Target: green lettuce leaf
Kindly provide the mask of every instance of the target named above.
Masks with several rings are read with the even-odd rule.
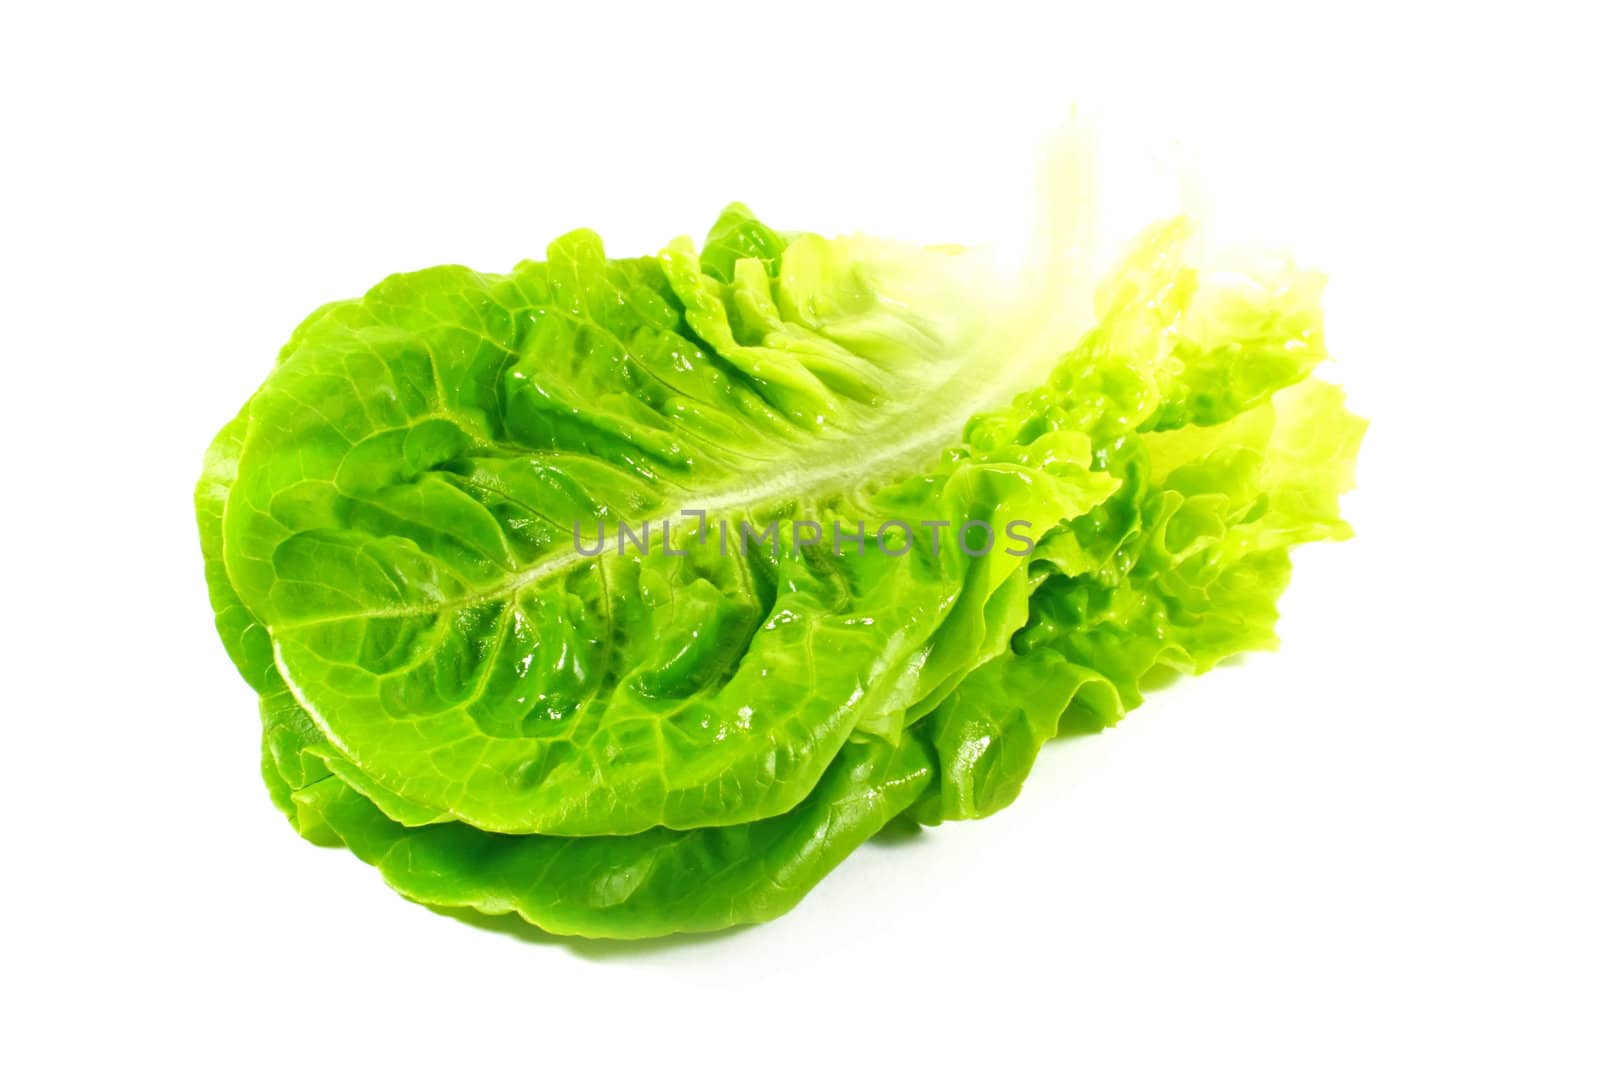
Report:
[[[988,356],[977,330],[957,317],[916,311],[958,278],[947,255],[857,239],[793,238],[779,260],[735,259],[729,283],[704,271],[688,242],[676,242],[658,259],[608,261],[593,234],[576,233],[504,278],[449,267],[390,279],[361,300],[326,309],[301,331],[248,407],[223,521],[221,569],[268,639],[280,674],[328,739],[389,790],[490,830],[574,835],[721,824],[781,813],[805,798],[859,721],[893,718],[884,700],[914,684],[918,653],[962,590],[1019,561],[935,551],[924,535],[904,554],[779,550],[769,557],[723,553],[720,540],[684,528],[684,512],[722,516],[740,536],[801,511],[826,529],[877,531],[886,521],[1050,525],[1083,512],[1110,492],[1111,480],[1065,460],[1035,469],[963,458],[881,497],[862,481],[927,468],[972,409],[971,362]],[[678,555],[584,556],[608,521],[678,529]],[[769,248],[779,240],[730,211],[723,237]],[[906,439],[906,426],[945,428]]]
[[[1203,671],[1236,652],[1268,647],[1293,544],[1348,535],[1336,499],[1348,487],[1361,429],[1334,388],[1305,378],[1322,357],[1318,278],[1276,261],[1213,274],[1188,264],[1182,222],[1152,228],[1099,290],[1094,327],[1068,345],[1051,291],[1008,297],[976,253],[772,232],[737,204],[721,216],[700,251],[681,238],[656,257],[614,261],[582,230],[502,277],[448,267],[390,278],[362,299],[324,306],[294,333],[264,385],[210,448],[195,499],[213,611],[225,648],[261,700],[264,775],[272,798],[308,840],[348,846],[406,896],[432,905],[514,913],[552,932],[631,938],[761,921],[786,910],[855,847],[904,813],[928,823],[990,814],[1015,798],[1044,741],[1114,724],[1154,670]],[[962,552],[957,532],[975,522],[1030,534],[1015,551]],[[584,550],[648,519],[656,539],[645,551]],[[802,541],[796,518],[861,536],[859,551]],[[748,552],[726,550],[727,539],[772,524],[776,533]]]

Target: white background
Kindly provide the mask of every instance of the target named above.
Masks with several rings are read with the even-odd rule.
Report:
[[[1570,8],[1423,6],[1013,8],[987,1],[948,14],[853,4],[517,8],[50,6],[48,14],[9,9],[0,28],[4,279],[4,735],[4,1009],[6,1062],[1014,1062],[1048,1058],[1086,1064],[1597,1063],[1597,958],[1595,638],[1596,193],[1593,34]],[[1302,552],[1281,628],[1283,650],[1166,690],[1112,733],[1048,748],[1020,801],[997,817],[859,851],[787,918],[746,932],[617,950],[472,928],[402,901],[350,855],[303,844],[272,808],[258,780],[255,708],[212,635],[189,499],[204,445],[260,380],[292,326],[321,301],[360,293],[388,272],[453,261],[501,271],[573,226],[594,226],[618,254],[650,252],[741,198],[779,226],[961,242],[1014,239],[1029,207],[1033,151],[1075,105],[1103,131],[1112,234],[1187,202],[1208,205],[1214,240],[1266,240],[1329,272],[1328,335],[1354,408],[1372,420],[1350,509],[1358,539]]]

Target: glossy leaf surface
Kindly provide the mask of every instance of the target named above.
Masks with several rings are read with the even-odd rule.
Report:
[[[680,239],[655,258],[608,260],[594,234],[575,232],[502,277],[448,267],[390,278],[362,299],[323,307],[295,332],[267,381],[209,450],[196,501],[213,608],[225,647],[261,699],[268,790],[305,837],[348,846],[414,900],[521,916],[553,932],[628,938],[762,921],[786,910],[850,851],[903,812],[927,822],[988,815],[1014,799],[1044,740],[1109,725],[1140,701],[1140,681],[1157,668],[1199,672],[1240,651],[1268,647],[1293,544],[1349,535],[1337,512],[1362,431],[1335,388],[1305,378],[1322,356],[1317,279],[1281,262],[1210,275],[1186,263],[1182,223],[1152,228],[1100,290],[1094,327],[1070,344],[1053,332],[1050,301],[1004,294],[973,253],[773,232],[735,205],[699,249]],[[1028,537],[968,552],[956,532],[977,523]],[[861,536],[860,550],[805,542],[796,519]],[[655,540],[616,545],[619,522]]]

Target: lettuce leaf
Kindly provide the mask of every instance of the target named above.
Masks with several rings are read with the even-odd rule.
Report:
[[[1362,431],[1335,388],[1306,377],[1322,358],[1318,278],[1282,262],[1211,274],[1189,264],[1182,221],[1151,228],[1098,291],[1095,325],[1073,343],[1061,334],[1057,292],[1007,293],[978,253],[773,231],[734,204],[699,249],[680,238],[655,258],[608,260],[596,236],[580,230],[502,277],[451,267],[392,277],[362,298],[320,308],[293,334],[266,382],[210,448],[195,499],[213,611],[226,650],[260,696],[268,792],[308,840],[347,846],[411,899],[521,917],[552,932],[632,938],[765,920],[785,911],[850,851],[904,813],[927,823],[987,815],[1014,800],[1044,740],[1107,727],[1137,703],[1154,670],[1201,672],[1234,653],[1269,647],[1292,545],[1350,534],[1337,514]],[[586,552],[622,522],[656,531],[650,550]],[[1016,550],[965,551],[959,530],[1029,531]],[[859,549],[806,542],[795,519],[860,536]],[[776,533],[744,553],[724,541],[771,525]]]

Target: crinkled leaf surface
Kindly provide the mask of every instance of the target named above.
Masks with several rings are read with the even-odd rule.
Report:
[[[1012,801],[1045,739],[1102,728],[1138,703],[1141,678],[1158,666],[1200,672],[1235,652],[1268,646],[1292,544],[1349,534],[1336,513],[1362,431],[1334,388],[1304,378],[1322,356],[1317,280],[1283,263],[1211,278],[1185,264],[1183,224],[1153,228],[1099,292],[1097,325],[1070,348],[1048,336],[1048,311],[1006,303],[968,254],[771,232],[737,206],[723,214],[699,254],[684,240],[645,260],[608,260],[592,233],[572,234],[504,277],[446,268],[391,278],[362,299],[323,307],[295,332],[264,386],[212,445],[196,499],[214,613],[227,651],[262,698],[264,774],[274,799],[308,839],[347,845],[414,900],[521,916],[551,931],[626,938],[755,922],[786,911],[843,856],[904,811],[926,822],[986,815]],[[725,552],[718,529],[683,517],[685,509],[755,528],[798,517],[865,531],[863,551],[836,553],[780,533],[770,551]],[[971,556],[933,538],[972,520],[1028,524],[1031,550]],[[649,552],[585,554],[607,525],[651,520],[658,542]],[[907,522],[911,538],[883,543],[872,533],[887,519]]]

